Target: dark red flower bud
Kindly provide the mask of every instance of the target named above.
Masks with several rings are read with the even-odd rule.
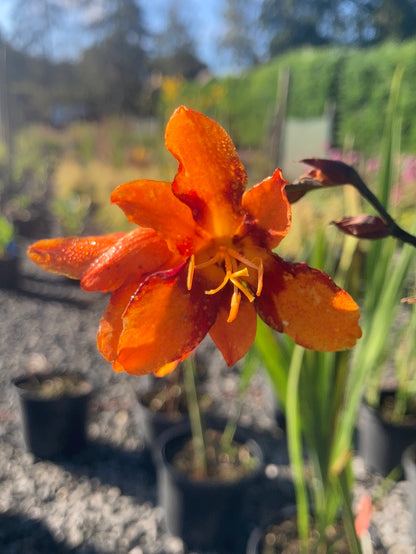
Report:
[[[316,158],[302,159],[301,162],[315,167],[309,170],[293,183],[290,184],[285,187],[285,192],[290,203],[294,203],[304,196],[307,192],[325,187],[340,186],[338,185],[352,184],[358,187],[363,183],[359,176],[353,168],[343,162],[332,160]]]
[[[317,180],[326,186],[342,185],[347,184],[356,184],[360,179],[357,173],[353,167],[341,161],[326,159],[314,158],[302,159],[301,162],[313,166],[317,171],[314,179]]]
[[[384,221],[380,217],[363,214],[357,216],[349,217],[345,217],[337,221],[331,222],[336,225],[339,230],[346,234],[352,235],[358,238],[369,239],[378,239],[390,236],[390,230]]]
[[[288,201],[292,204],[296,202],[305,195],[308,191],[316,189],[322,188],[323,185],[317,181],[309,178],[301,178],[301,179],[291,184],[285,185],[285,191]]]

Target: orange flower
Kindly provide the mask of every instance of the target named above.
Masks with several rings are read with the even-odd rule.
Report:
[[[372,516],[375,510],[370,493],[365,493],[360,499],[357,506],[357,513],[356,517],[354,521],[354,525],[356,533],[359,538],[363,537],[368,531],[370,526]]]
[[[156,373],[160,375],[173,370],[179,361],[187,357],[209,332],[228,364],[232,365],[246,354],[255,338],[257,314],[271,327],[292,337],[295,342],[311,349],[331,351],[352,347],[360,335],[358,307],[348,294],[337,287],[327,275],[306,265],[286,262],[272,252],[288,232],[291,221],[291,210],[284,191],[286,183],[280,170],[246,192],[247,175],[229,136],[216,122],[186,107],[179,107],[168,122],[165,136],[167,148],[179,162],[179,169],[172,183],[140,180],[121,185],[112,193],[111,200],[123,209],[128,219],[140,227],[128,233],[118,233],[101,237],[63,238],[40,241],[29,248],[28,255],[44,269],[80,279],[83,290],[111,292],[111,299],[99,325],[98,348],[115,369],[137,374]]]

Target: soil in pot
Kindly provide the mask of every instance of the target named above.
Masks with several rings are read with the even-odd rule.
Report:
[[[378,409],[373,408],[363,402],[360,414],[358,429],[358,450],[363,459],[365,464],[368,469],[379,473],[383,476],[387,476],[395,467],[400,467],[403,451],[416,440],[416,418],[411,410],[407,412],[401,424],[394,423],[392,418],[395,395],[395,391],[382,391],[380,398],[380,405]]]
[[[53,458],[75,454],[84,448],[86,444],[86,430],[87,410],[92,391],[92,385],[79,372],[65,373],[54,372],[47,374],[34,374],[22,377],[13,382],[19,395],[24,437],[27,449],[39,458]]]
[[[27,396],[45,400],[56,400],[63,397],[75,397],[91,393],[91,384],[79,373],[60,374],[35,374],[15,380],[15,385]]]
[[[301,550],[301,543],[298,536],[296,510],[294,506],[283,519],[275,523],[271,523],[262,531],[255,529],[250,538],[247,549],[246,554],[300,554]],[[314,553],[322,553],[331,552],[335,554],[350,554],[350,549],[346,538],[343,531],[343,527],[341,522],[335,524],[328,527],[326,531],[324,545],[319,540],[320,536],[318,531],[313,528],[314,524],[314,520],[311,515],[309,524],[311,529],[307,547],[307,552]],[[373,544],[373,554],[384,554],[385,550],[380,546]]]
[[[279,523],[271,524],[266,530],[257,550],[257,554],[299,554],[300,550],[300,542],[298,536],[296,516],[294,516]],[[326,541],[337,554],[349,554],[350,551],[346,539],[342,535],[342,528],[333,527],[328,528]],[[308,552],[315,552],[319,537],[317,531],[312,531],[308,543]],[[313,521],[309,522],[312,526]]]
[[[249,491],[254,489],[259,483],[263,467],[263,457],[259,446],[240,430],[236,434],[236,440],[228,452],[220,447],[222,433],[217,428],[209,429],[205,432],[208,477],[203,477],[195,468],[189,425],[179,425],[160,436],[161,452],[161,459],[158,464],[158,491],[160,504],[165,510],[167,527],[172,534],[181,537],[190,550],[235,554],[244,553],[249,523],[247,519]]]
[[[381,417],[384,422],[394,425],[398,425],[406,427],[416,427],[416,398],[411,398],[407,400],[406,411],[400,419],[400,421],[395,421],[395,408],[396,396],[394,392],[387,392],[381,396],[379,411]]]
[[[176,469],[190,476],[195,479],[211,479],[221,482],[233,481],[242,479],[253,472],[256,467],[257,460],[250,451],[249,446],[233,441],[226,449],[222,444],[223,433],[215,429],[207,429],[204,436],[206,447],[206,475],[200,475],[200,471],[195,466],[194,450],[192,439],[185,442],[182,447],[172,458],[172,466]]]

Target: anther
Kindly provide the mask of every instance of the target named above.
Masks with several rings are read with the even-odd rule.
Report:
[[[195,257],[193,253],[190,258],[188,269],[187,278],[187,287],[188,291],[190,291],[192,287],[193,279],[195,268]]]
[[[233,294],[231,300],[230,311],[227,320],[228,323],[230,323],[236,319],[238,312],[241,299],[241,294],[239,290],[234,286],[234,289]]]

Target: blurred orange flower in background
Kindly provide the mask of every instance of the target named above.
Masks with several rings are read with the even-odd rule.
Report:
[[[167,125],[165,139],[167,148],[179,162],[179,169],[172,183],[146,180],[139,180],[119,185],[110,197],[139,228],[129,232],[94,237],[45,239],[31,246],[28,251],[30,258],[44,269],[80,280],[83,290],[111,292],[110,302],[100,322],[97,339],[99,351],[117,370],[137,374],[155,373],[161,375],[173,370],[179,362],[187,357],[209,333],[230,366],[245,355],[256,337],[257,314],[273,329],[287,334],[297,343],[313,350],[332,351],[352,347],[361,335],[358,307],[351,297],[322,272],[306,265],[286,262],[272,251],[288,233],[291,221],[291,209],[285,193],[285,182],[279,170],[246,192],[247,175],[230,138],[222,127],[203,115],[183,106],[175,110]]]

